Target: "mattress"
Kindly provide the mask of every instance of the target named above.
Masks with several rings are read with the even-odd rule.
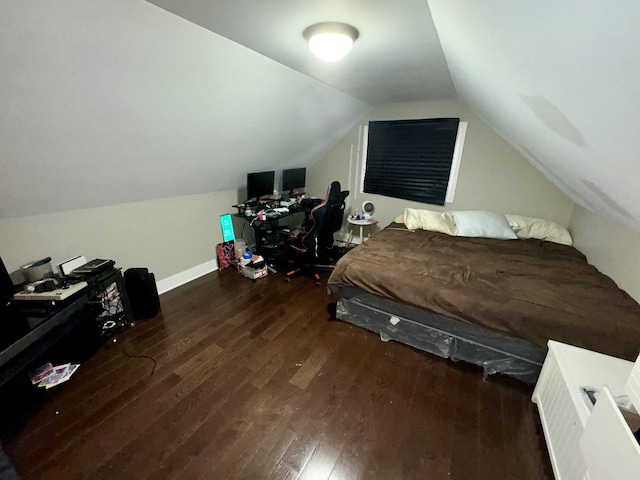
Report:
[[[337,264],[328,282],[329,287],[334,293],[345,287],[356,287],[375,295],[415,307],[425,309],[505,336],[524,340],[542,348],[551,339],[634,361],[640,347],[640,306],[608,277],[587,262],[583,254],[573,247],[537,240],[503,240],[457,237],[423,230],[409,231],[401,224],[392,224],[366,242],[347,253]]]

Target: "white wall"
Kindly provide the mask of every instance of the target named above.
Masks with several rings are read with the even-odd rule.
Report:
[[[640,302],[640,233],[634,230],[629,229],[602,216],[576,205],[570,224],[570,229],[574,239],[574,245],[587,256],[588,261],[613,279],[616,283],[636,300]]]
[[[88,258],[112,258],[120,267],[147,267],[155,274],[158,281],[216,258],[215,245],[222,241],[219,215],[230,212],[232,204],[237,202],[237,191],[230,190],[212,193],[139,202],[26,217],[0,219],[0,255],[9,271],[13,271],[26,262],[48,256],[52,257],[54,265],[77,255],[84,255]]]
[[[310,164],[317,159],[355,124],[370,106],[143,0],[2,0],[0,10],[0,217],[14,217],[235,189],[244,185],[247,172]]]
[[[574,206],[573,202],[536,170],[526,160],[465,106],[460,101],[444,101],[386,105],[376,108],[359,123],[363,125],[372,120],[384,120],[441,117],[458,117],[468,123],[466,138],[454,202],[441,207],[376,195],[359,193],[360,184],[359,155],[359,127],[355,127],[331,150],[309,169],[307,191],[312,195],[323,197],[328,184],[334,180],[339,180],[343,188],[351,191],[347,201],[350,211],[361,208],[363,200],[371,200],[376,206],[375,216],[383,227],[407,207],[446,210],[482,209],[552,219],[563,225],[568,225]]]

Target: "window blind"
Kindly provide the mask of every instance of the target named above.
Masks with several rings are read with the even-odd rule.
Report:
[[[367,153],[364,183],[364,192],[427,203],[444,205],[452,162],[459,122],[459,118],[439,118],[431,119],[389,121],[373,121],[369,123]]]

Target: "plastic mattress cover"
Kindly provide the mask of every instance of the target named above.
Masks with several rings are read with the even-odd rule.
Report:
[[[375,296],[355,288],[347,288],[349,296],[344,296],[337,301],[336,318],[377,333],[383,341],[394,340],[433,354],[456,361],[463,361],[483,367],[484,379],[489,375],[501,373],[533,385],[537,381],[546,353],[546,348],[539,347],[521,339],[510,337],[428,311]]]

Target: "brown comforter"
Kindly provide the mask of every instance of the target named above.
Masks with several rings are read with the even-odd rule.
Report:
[[[586,262],[584,255],[574,248],[540,240],[502,240],[456,237],[428,231],[409,232],[402,224],[391,224],[368,241],[349,252],[339,261],[329,280],[329,287],[335,292],[342,286],[355,286],[375,294],[432,311],[542,346],[552,339],[631,360],[636,360],[640,346],[640,306],[608,277]]]

